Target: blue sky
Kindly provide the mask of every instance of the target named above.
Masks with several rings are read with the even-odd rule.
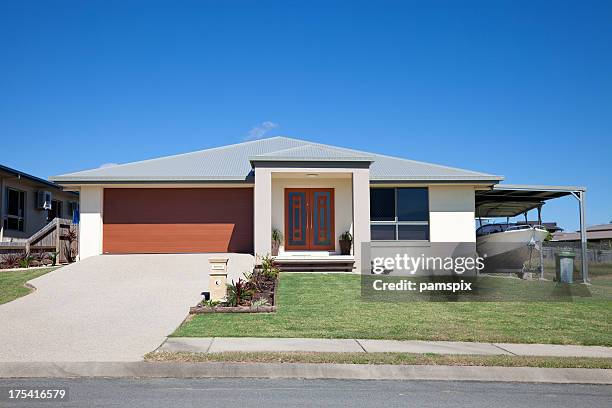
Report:
[[[612,216],[612,2],[516,1],[328,2],[143,1],[1,2],[0,7],[0,163],[43,177],[100,166],[105,163],[121,163],[239,142],[259,134],[288,136],[504,175],[509,183],[584,185],[588,187],[588,224],[608,222]],[[578,227],[577,203],[570,197],[545,205],[544,219],[557,221],[570,230]]]

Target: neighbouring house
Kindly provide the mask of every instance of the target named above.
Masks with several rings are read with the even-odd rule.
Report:
[[[278,229],[283,236],[278,259],[312,261],[319,259],[348,261],[359,269],[362,242],[371,242],[372,248],[400,248],[406,246],[423,246],[435,242],[475,242],[475,192],[490,189],[502,180],[500,176],[332,146],[284,137],[275,137],[189,153],[55,176],[51,180],[80,194],[80,259],[101,254],[223,252],[266,254],[271,252],[271,229]],[[348,230],[354,238],[352,253],[344,258],[340,256],[339,236]]]
[[[57,184],[5,166],[0,165],[0,242],[25,240],[37,232],[55,218],[73,218],[73,212],[78,210],[79,195],[71,191],[64,191],[62,187]]]
[[[599,243],[612,249],[612,223],[608,224],[602,224],[591,226],[586,228],[588,242],[593,243]],[[580,234],[578,230],[577,232],[558,232],[553,234],[552,241],[555,242],[580,242]]]

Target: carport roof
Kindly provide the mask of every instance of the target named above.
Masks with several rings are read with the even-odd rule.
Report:
[[[442,182],[474,182],[492,184],[499,182],[503,177],[490,174],[365,152],[301,140],[278,136],[264,139],[188,153],[78,172],[51,177],[53,181],[64,184],[158,182],[245,182],[253,181],[253,166],[260,162],[276,161],[295,162],[367,162],[370,166],[370,177],[372,181],[381,182],[389,181]]]
[[[560,186],[526,185],[499,184],[494,186],[489,190],[477,191],[475,199],[476,217],[511,217],[519,215],[525,212],[543,205],[545,201],[586,191],[586,187],[574,186]]]

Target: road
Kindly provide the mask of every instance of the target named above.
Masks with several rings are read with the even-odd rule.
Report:
[[[0,407],[56,406],[61,407],[145,407],[149,408],[166,407],[244,407],[248,406],[281,407],[295,406],[358,407],[378,406],[387,408],[412,406],[419,407],[513,407],[557,407],[612,407],[612,386],[596,385],[535,384],[515,383],[416,381],[309,380],[281,379],[48,379],[18,380],[0,379],[0,388],[11,387],[68,388],[69,401],[63,402],[34,403],[30,402],[9,402],[5,399],[0,399]]]

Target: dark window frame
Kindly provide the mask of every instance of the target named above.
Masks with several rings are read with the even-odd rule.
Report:
[[[63,200],[59,200],[51,199],[52,207],[50,210],[47,210],[47,222],[51,222],[55,218],[63,218]]]
[[[26,192],[22,190],[12,187],[7,186],[5,189],[5,194],[6,196],[4,206],[5,210],[5,214],[3,214],[3,223],[4,229],[8,230],[13,231],[25,232],[27,196]],[[9,196],[10,192],[18,193],[18,211],[17,215],[9,213]],[[17,224],[17,228],[11,228],[9,224],[9,219],[16,220]],[[19,211],[22,211],[20,216]]]
[[[382,240],[372,239],[372,241],[382,242],[387,241],[389,242],[404,241],[430,242],[430,230],[429,226],[430,222],[430,214],[429,191],[428,187],[378,187],[376,188],[371,188],[370,193],[371,195],[373,190],[380,190],[385,189],[394,191],[394,209],[395,213],[394,220],[384,221],[370,220],[370,228],[377,226],[395,226],[395,239],[380,239]],[[427,220],[419,221],[400,221],[398,215],[398,190],[402,189],[422,189],[427,191]],[[399,230],[401,225],[414,226],[427,226],[427,239],[399,239]],[[370,213],[372,213],[372,209]]]

